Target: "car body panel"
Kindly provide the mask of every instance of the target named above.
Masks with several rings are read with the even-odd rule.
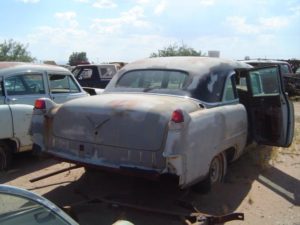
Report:
[[[19,148],[19,152],[29,150],[33,149],[32,148],[32,141],[31,137],[29,133],[29,128],[31,123],[33,108],[33,106],[24,104],[16,104],[12,105],[9,105],[10,109],[13,120],[13,123],[17,124],[13,127],[13,135],[12,137],[17,140],[18,140]]]
[[[0,137],[5,138],[5,139],[8,138],[13,137],[13,123],[12,119],[11,112],[9,105],[4,104],[0,104],[0,122],[1,126],[0,133]],[[5,127],[7,129],[2,129]]]

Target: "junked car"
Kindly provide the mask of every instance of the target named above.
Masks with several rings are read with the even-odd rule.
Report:
[[[227,163],[236,159],[242,154],[246,146],[254,142],[260,144],[287,147],[291,144],[293,138],[294,120],[293,106],[283,91],[281,73],[276,66],[256,69],[249,65],[241,62],[216,58],[198,57],[166,57],[140,60],[129,64],[122,68],[113,78],[102,95],[73,100],[63,104],[56,104],[52,100],[44,98],[36,101],[31,130],[34,142],[41,147],[41,150],[58,158],[78,164],[120,172],[141,173],[147,176],[160,176],[166,174],[171,174],[178,178],[178,185],[182,188],[201,183],[210,186],[222,180],[226,172]]]
[[[80,86],[69,70],[60,67],[48,65],[41,65],[16,62],[0,62],[0,122],[1,126],[0,133],[0,170],[5,169],[9,166],[13,153],[31,150],[32,148],[32,141],[28,132],[31,120],[35,100],[42,97],[47,97],[58,103],[62,103],[71,99],[82,97],[88,95]]]
[[[84,87],[105,88],[114,75],[116,74],[117,70],[117,65],[115,64],[85,64],[81,65],[77,65],[72,71],[72,72],[77,80],[80,84],[80,85]]]

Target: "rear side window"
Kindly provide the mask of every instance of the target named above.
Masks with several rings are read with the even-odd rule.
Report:
[[[182,89],[184,86],[189,76],[184,72],[180,71],[162,70],[137,70],[135,71],[131,71],[124,74],[119,80],[116,86],[119,87],[133,88],[154,89]]]
[[[78,80],[82,80],[91,79],[93,72],[93,70],[91,69],[84,69],[79,73],[77,73],[77,78]]]
[[[106,80],[104,79],[108,79],[110,80],[116,73],[117,72],[115,66],[102,66],[97,68],[100,70],[100,78]]]
[[[18,75],[9,77],[5,79],[4,84],[6,91],[8,95],[26,95],[41,94],[45,94],[45,90],[44,85],[43,78],[42,74],[27,74],[23,75]]]
[[[227,81],[225,85],[224,92],[223,101],[231,101],[237,98],[236,93],[234,87],[234,78],[232,75]]]
[[[50,92],[54,94],[55,93],[75,93],[80,92],[80,89],[70,75],[52,74],[49,75],[50,87]]]

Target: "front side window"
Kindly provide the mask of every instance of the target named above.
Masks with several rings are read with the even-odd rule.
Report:
[[[49,75],[50,87],[50,91],[52,94],[59,93],[75,93],[80,92],[80,89],[72,78],[72,77],[68,75],[55,74],[51,74]]]
[[[278,94],[279,92],[278,72],[277,68],[265,68],[267,69],[262,69],[258,70],[250,71],[249,75],[250,83],[252,91],[253,96],[267,95],[274,94]]]
[[[183,89],[184,86],[187,80],[188,76],[185,72],[180,71],[162,70],[137,70],[135,71],[131,71],[125,74],[121,77],[117,83],[116,87],[134,88],[151,89]]]
[[[42,74],[26,74],[24,75],[20,75],[12,76],[8,78],[5,79],[4,84],[6,91],[8,95],[22,95],[41,94],[45,94],[45,90],[44,85],[43,78]]]
[[[281,74],[286,74],[291,73],[289,65],[285,64],[280,64],[280,68]]]

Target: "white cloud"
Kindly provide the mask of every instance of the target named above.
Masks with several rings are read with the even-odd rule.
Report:
[[[41,0],[18,0],[24,3],[37,3]]]
[[[143,19],[144,17],[144,10],[141,6],[136,6],[134,7],[128,11],[124,12],[121,13],[120,17],[116,18],[96,19],[94,19],[92,24],[91,27],[92,29],[96,29],[99,33],[106,34],[121,33],[124,26],[127,25],[133,26],[139,28],[144,28],[150,26],[148,22]]]
[[[215,0],[199,0],[199,3],[202,5],[206,6],[210,6],[215,4]]]
[[[259,20],[260,24],[266,28],[271,29],[279,29],[285,27],[289,24],[289,19],[286,17],[271,17],[269,18],[260,18]]]
[[[227,17],[226,21],[229,26],[230,26],[239,33],[246,34],[256,34],[264,32],[268,30],[278,30],[285,27],[289,25],[290,21],[290,17],[286,16],[287,17],[278,17],[258,18],[258,21],[254,24],[250,24],[246,22],[246,18],[242,17],[234,16],[230,17]]]
[[[299,16],[300,14],[300,5],[296,5],[298,6],[294,6],[290,8],[290,10],[293,14],[293,16]]]
[[[88,3],[90,1],[88,0],[74,0],[75,2]]]
[[[165,10],[167,5],[165,0],[162,1],[156,6],[154,10],[154,14],[159,15],[161,15]]]
[[[136,3],[139,4],[146,4],[150,3],[150,0],[136,0]]]
[[[78,25],[78,23],[76,19],[76,12],[69,11],[67,12],[58,12],[54,14],[54,16],[55,18],[61,20],[59,21],[64,21],[68,23],[69,26],[73,27],[77,27]]]
[[[233,17],[228,17],[226,20],[227,23],[237,31],[240,33],[253,34],[255,34],[259,32],[259,26],[257,26],[249,24],[246,23],[246,19],[244,17],[232,16]]]
[[[55,14],[54,16],[59,19],[63,19],[70,20],[75,18],[76,17],[76,13],[71,11],[67,12],[59,12],[55,13]]]
[[[98,8],[112,8],[117,7],[117,4],[112,0],[96,0],[93,4],[92,6]]]

